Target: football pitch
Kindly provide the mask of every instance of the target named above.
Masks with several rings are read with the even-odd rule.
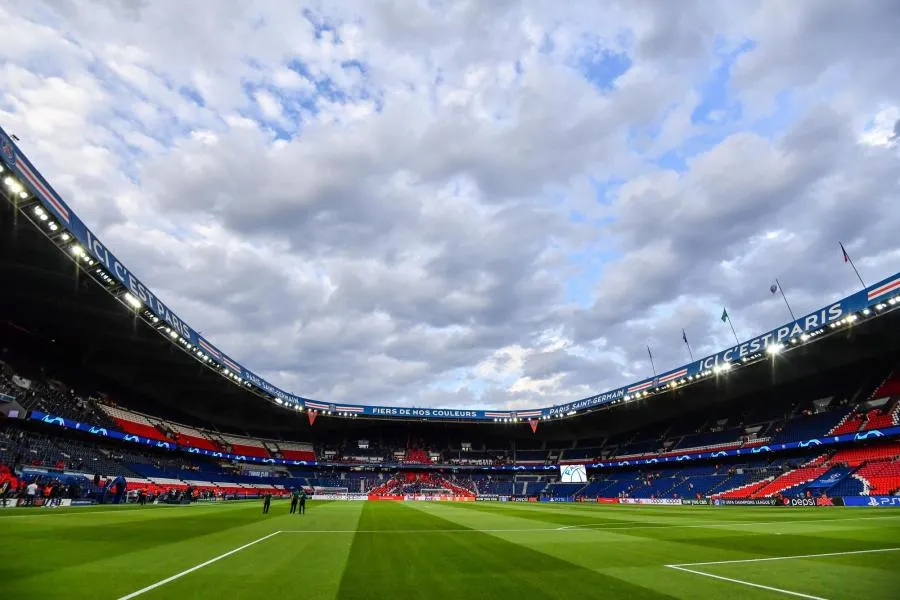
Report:
[[[512,503],[350,502],[310,502],[305,516],[289,515],[286,502],[275,502],[269,515],[262,515],[260,502],[175,507],[109,507],[58,509],[9,509],[0,511],[0,597],[80,599],[247,598],[434,599],[479,598],[529,600],[544,598],[729,598],[887,599],[900,597],[900,512],[892,509],[653,506]]]

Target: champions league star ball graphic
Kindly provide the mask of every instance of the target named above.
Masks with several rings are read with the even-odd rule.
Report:
[[[569,465],[561,467],[561,483],[586,483],[587,481],[586,470],[584,465]]]

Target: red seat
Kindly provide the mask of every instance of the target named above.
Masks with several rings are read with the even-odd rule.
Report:
[[[315,461],[316,457],[315,452],[311,451],[282,450],[281,453],[284,459],[291,460],[311,461]]]
[[[136,423],[123,419],[114,417],[115,422],[127,433],[161,441],[169,441],[166,436],[154,427],[147,425]]]
[[[846,421],[839,425],[829,432],[830,435],[840,435],[858,432],[863,422],[863,418],[861,414],[857,413],[852,413]]]
[[[181,445],[204,449],[217,452],[222,451],[222,448],[218,446],[215,442],[206,438],[202,438],[180,433],[176,433],[176,441]]]
[[[900,442],[895,442],[882,445],[870,447],[850,448],[841,450],[832,457],[830,463],[845,463],[849,466],[858,466],[868,462],[892,460],[900,455]]]
[[[815,480],[829,470],[829,466],[811,466],[809,467],[802,467],[785,473],[766,485],[762,487],[752,494],[751,497],[758,498],[770,497],[791,487]]]
[[[231,444],[232,454],[265,458],[270,458],[270,454],[265,448],[254,446]]]

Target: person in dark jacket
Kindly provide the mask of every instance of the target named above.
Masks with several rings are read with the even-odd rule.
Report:
[[[272,493],[266,493],[264,497],[264,501],[263,512],[264,514],[268,514],[271,502],[272,497]]]

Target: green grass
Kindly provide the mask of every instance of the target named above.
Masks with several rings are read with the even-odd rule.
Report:
[[[732,507],[671,507],[555,504],[312,502],[305,516],[289,515],[287,503],[276,503],[267,517],[258,503],[175,507],[104,507],[81,509],[0,509],[0,598],[119,599],[253,542],[258,542],[133,597],[149,600],[167,598],[271,598],[410,599],[509,598],[528,600],[547,598],[725,598],[729,600],[771,598],[884,599],[900,597],[900,551],[846,553],[900,547],[900,513],[889,509]],[[724,562],[823,554],[834,555],[752,562]],[[720,564],[684,566],[688,573],[665,565],[710,562]]]

